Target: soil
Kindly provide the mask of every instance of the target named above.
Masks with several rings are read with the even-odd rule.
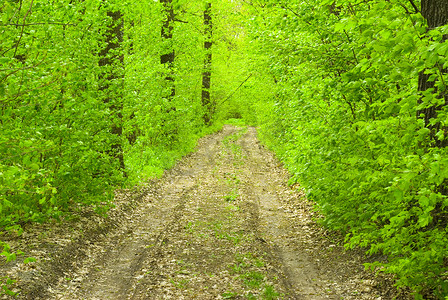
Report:
[[[340,236],[328,232],[316,222],[319,217],[298,186],[287,186],[289,175],[272,153],[260,145],[255,128],[243,128],[224,126],[223,130],[200,140],[196,151],[186,157],[160,179],[151,181],[142,187],[116,192],[116,206],[106,218],[86,210],[68,222],[30,226],[21,237],[10,237],[9,243],[15,248],[24,249],[25,254],[13,263],[0,263],[0,273],[18,281],[10,287],[20,299],[377,299],[410,299],[409,295],[396,291],[391,278],[377,276],[364,270],[363,264],[381,258],[364,256],[362,251],[345,251]],[[23,264],[23,257],[35,257],[38,262]]]

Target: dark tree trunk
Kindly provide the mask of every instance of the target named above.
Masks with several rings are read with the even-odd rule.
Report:
[[[130,41],[129,49],[128,50],[128,54],[132,55],[133,54],[135,53],[134,44],[134,34],[132,34],[126,38]],[[135,24],[134,20],[131,20],[129,26],[129,32],[133,32],[134,31],[133,29],[135,25]]]
[[[126,177],[122,143],[121,142],[121,138],[123,131],[122,125],[123,93],[122,95],[124,75],[122,71],[124,67],[124,55],[116,52],[121,46],[123,42],[123,14],[119,11],[110,11],[106,14],[111,20],[111,24],[106,32],[105,37],[106,46],[100,53],[99,65],[104,69],[101,79],[103,83],[100,88],[105,94],[104,102],[108,104],[112,112],[111,129],[111,133],[117,136],[111,147],[113,156],[119,160],[120,167]],[[110,83],[119,81],[121,83],[115,86]]]
[[[448,128],[441,125],[439,121],[431,125],[430,120],[437,117],[438,113],[444,106],[448,105],[448,101],[447,86],[440,87],[436,87],[434,81],[428,81],[430,74],[425,74],[421,71],[419,75],[418,90],[424,92],[430,89],[433,89],[432,93],[434,93],[436,98],[441,99],[442,104],[428,107],[421,111],[417,112],[419,116],[423,115],[426,127],[431,130],[431,139],[434,147],[444,148],[448,146]],[[448,0],[421,0],[421,13],[427,22],[429,30],[448,24]],[[441,204],[440,202],[432,212],[433,224],[444,224],[445,228],[448,220],[448,215]],[[437,187],[437,191],[443,195],[448,195],[448,180],[445,179],[444,182]],[[441,63],[436,63],[435,67],[439,69],[440,74],[446,74],[447,70],[442,67]],[[444,130],[445,134],[445,139],[441,140],[436,137],[436,133],[441,130]],[[447,41],[447,36],[445,35],[441,42]]]
[[[204,46],[205,54],[204,65],[204,69],[202,75],[202,104],[205,109],[205,112],[203,117],[205,125],[210,125],[211,121],[214,111],[214,103],[212,103],[210,95],[211,81],[211,75],[212,53],[211,49],[212,47],[212,39],[213,29],[211,11],[211,3],[207,1],[206,6],[204,13],[204,33],[205,39]]]
[[[127,53],[131,57],[134,53],[135,55],[134,42],[134,37],[135,39],[134,33],[135,21],[131,20],[128,26],[129,26],[128,35],[126,36],[126,40],[129,41],[129,47]],[[128,131],[126,135],[126,138],[131,146],[133,146],[137,140],[137,139],[141,134],[138,129],[139,128],[135,124],[131,124],[132,128],[128,128]],[[125,121],[130,121],[134,119],[135,117],[135,111],[133,111],[129,116],[127,120]],[[128,122],[131,123],[133,122]]]
[[[422,0],[421,5],[421,12],[423,16],[427,21],[429,29],[433,29],[437,27],[442,26],[448,23],[448,2],[445,0]]]
[[[168,97],[170,101],[176,94],[175,86],[174,82],[173,69],[175,57],[175,52],[172,43],[174,24],[175,20],[175,16],[172,4],[172,0],[160,0],[163,5],[165,15],[164,18],[161,30],[161,36],[164,41],[164,44],[166,44],[166,53],[163,53],[160,58],[161,64],[166,65],[168,70],[168,75],[164,78],[168,84],[169,90]]]
[[[178,124],[175,117],[172,113],[176,111],[176,108],[173,101],[176,93],[174,70],[175,53],[173,45],[173,34],[175,19],[175,15],[172,0],[161,0],[164,12],[164,17],[161,29],[161,35],[164,47],[160,59],[161,64],[166,67],[166,74],[164,79],[165,83],[165,89],[163,97],[168,100],[168,106],[164,108],[164,112],[162,119],[163,134],[166,138],[167,142],[172,145],[177,141],[178,130],[177,129]]]
[[[446,86],[441,90],[436,87],[434,81],[428,81],[431,74],[425,74],[424,71],[419,74],[418,90],[422,92],[426,91],[429,89],[434,89],[433,93],[440,99],[444,99],[444,104],[431,106],[417,112],[419,117],[423,115],[426,127],[430,129],[433,142],[436,147],[444,147],[448,146],[448,139],[440,140],[435,137],[435,135],[441,128],[440,121],[435,124],[430,124],[430,120],[437,117],[437,112],[448,104],[448,96]],[[423,16],[427,21],[429,31],[430,30],[442,26],[448,23],[448,0],[422,0],[421,5],[421,12]],[[443,69],[441,65],[438,62],[436,66],[439,70],[441,74],[446,73],[447,69]],[[442,41],[446,40],[448,36],[444,36]]]

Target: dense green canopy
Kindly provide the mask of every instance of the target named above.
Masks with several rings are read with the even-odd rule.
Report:
[[[192,150],[199,137],[218,128],[226,120],[259,127],[260,138],[281,158],[292,174],[291,183],[300,183],[325,218],[324,225],[346,234],[347,247],[363,247],[370,253],[385,254],[389,259],[369,265],[374,269],[396,274],[398,286],[409,286],[419,295],[434,294],[441,299],[448,295],[448,177],[447,128],[448,4],[443,0],[207,0],[201,1],[167,0],[160,1],[70,0],[1,0],[0,10],[0,228],[19,231],[24,224],[58,218],[85,205],[92,205],[102,212],[108,206],[116,188],[131,185],[160,174],[184,154]]]

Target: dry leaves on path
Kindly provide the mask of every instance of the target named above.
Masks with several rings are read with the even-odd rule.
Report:
[[[315,223],[312,206],[298,190],[287,186],[288,174],[270,152],[260,145],[254,128],[241,128],[225,126],[221,132],[204,138],[200,141],[196,151],[182,160],[161,179],[134,191],[122,191],[116,195],[117,206],[107,219],[92,215],[80,216],[78,221],[62,225],[49,224],[42,227],[36,226],[26,232],[24,238],[15,241],[39,262],[26,265],[18,263],[0,266],[7,275],[18,280],[19,298],[29,299],[390,299],[397,294],[388,280],[376,278],[364,271],[362,265],[366,258],[358,252],[345,252],[337,239],[325,235],[325,231]]]

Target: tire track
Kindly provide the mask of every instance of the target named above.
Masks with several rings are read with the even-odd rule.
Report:
[[[110,231],[106,240],[93,245],[78,245],[84,248],[90,247],[91,251],[84,256],[82,266],[66,274],[67,281],[60,279],[58,284],[54,286],[50,285],[43,299],[138,299],[140,280],[143,273],[154,267],[154,262],[148,262],[148,257],[156,257],[160,255],[167,240],[169,231],[179,222],[185,208],[185,204],[193,192],[198,186],[198,181],[202,174],[209,172],[214,164],[214,155],[221,139],[225,136],[233,133],[235,129],[229,128],[213,136],[203,139],[202,144],[197,151],[187,157],[166,174],[156,189],[157,193],[149,199],[144,196],[140,206],[128,219],[128,223],[120,224],[116,232]]]
[[[319,300],[324,299],[340,299],[340,296],[335,294],[335,292],[324,288],[327,282],[322,279],[313,261],[305,252],[302,245],[295,243],[291,243],[290,237],[301,233],[293,232],[289,226],[289,219],[282,210],[282,206],[279,200],[282,197],[278,187],[283,187],[284,178],[279,178],[276,170],[278,165],[264,149],[260,146],[256,137],[256,132],[254,128],[249,128],[248,132],[243,136],[239,142],[245,155],[247,167],[243,169],[246,182],[245,186],[247,190],[245,192],[248,198],[252,198],[258,207],[259,217],[259,233],[266,242],[266,247],[271,252],[274,259],[278,260],[282,270],[284,284],[289,288],[289,299]],[[258,170],[254,173],[250,170]]]
[[[380,299],[373,289],[363,293],[358,287],[367,287],[361,280],[353,280],[357,272],[335,271],[331,269],[356,265],[322,259],[329,252],[311,235],[318,232],[312,228],[310,210],[297,208],[303,199],[286,185],[288,177],[273,155],[259,144],[254,127],[244,130],[226,125],[222,132],[202,139],[196,151],[182,160],[152,187],[152,192],[141,196],[140,202],[128,216],[98,240],[92,239],[92,243],[79,243],[83,254],[81,263],[74,258],[65,264],[74,263],[55,284],[49,284],[46,293],[40,293],[40,299],[258,299],[296,299],[311,300],[334,299]],[[347,281],[354,282],[351,286]],[[328,265],[323,265],[321,259]]]

